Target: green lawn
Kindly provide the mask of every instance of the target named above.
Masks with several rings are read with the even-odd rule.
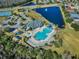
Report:
[[[64,41],[63,46],[64,44],[63,48],[70,51],[74,54],[78,54],[79,56],[79,32],[77,32],[71,29],[66,29],[64,30],[63,31],[63,35],[64,39],[63,39]]]
[[[63,37],[63,46],[58,48],[54,46],[50,47],[47,48],[53,50],[51,51],[56,51],[60,54],[61,54],[65,51],[64,50],[70,51],[72,55],[73,55],[77,54],[79,57],[79,32],[77,32],[71,29],[64,29],[63,31],[62,29],[62,34],[61,34]]]

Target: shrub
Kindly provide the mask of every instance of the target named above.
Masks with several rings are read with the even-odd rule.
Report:
[[[79,31],[79,25],[74,23],[72,23],[71,26],[72,27],[77,31]]]
[[[66,21],[68,23],[72,23],[73,19],[67,18]]]

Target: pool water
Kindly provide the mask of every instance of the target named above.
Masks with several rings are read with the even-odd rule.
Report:
[[[39,32],[36,33],[34,37],[36,40],[44,40],[48,37],[47,33],[48,34],[53,30],[50,28],[44,28],[43,31]]]
[[[16,28],[10,28],[9,27],[8,32],[13,32]]]
[[[11,16],[12,15],[11,11],[1,11],[0,14],[0,16]]]
[[[19,35],[23,33],[24,32],[19,31],[21,32],[16,32],[16,35]]]
[[[50,33],[52,31],[51,28],[44,28],[43,31],[45,33]]]
[[[15,37],[18,39],[22,39],[22,37],[18,36]]]

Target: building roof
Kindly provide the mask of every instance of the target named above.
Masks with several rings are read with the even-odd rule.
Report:
[[[34,21],[29,22],[23,27],[26,28],[28,27],[33,29],[36,28],[43,26],[43,23],[42,22],[38,20],[34,20]]]
[[[79,21],[79,19],[72,19],[75,21]]]
[[[72,12],[71,14],[70,12],[70,17],[74,19],[79,19],[79,14],[78,14],[74,12]]]

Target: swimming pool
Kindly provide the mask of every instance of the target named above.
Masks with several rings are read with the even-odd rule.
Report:
[[[11,16],[12,15],[11,11],[0,11],[0,16]]]
[[[16,36],[16,37],[18,40],[23,38],[19,36]]]
[[[23,32],[19,31],[19,32],[14,33],[17,35],[23,34]]]
[[[44,28],[43,31],[39,32],[36,33],[34,37],[36,40],[45,40],[48,36],[48,35],[52,30],[52,28]]]

